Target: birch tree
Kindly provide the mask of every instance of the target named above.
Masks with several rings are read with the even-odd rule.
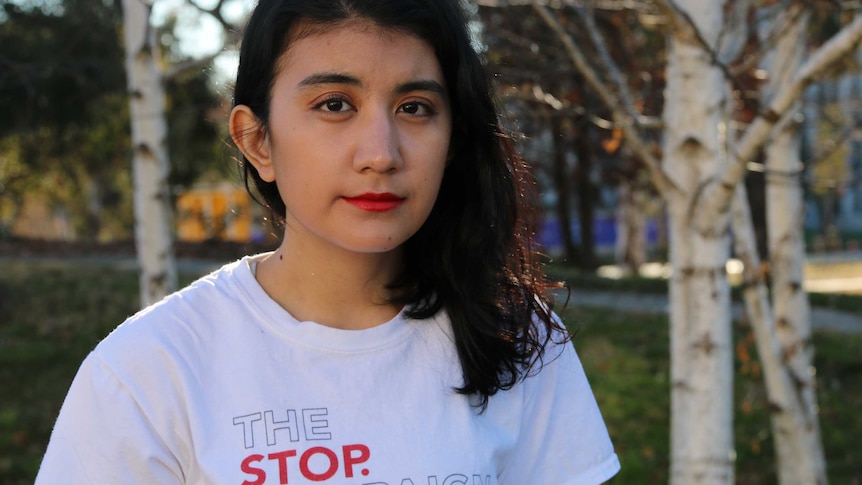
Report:
[[[812,55],[775,93],[736,144],[725,144],[729,134],[723,115],[729,101],[727,83],[732,77],[719,56],[721,38],[734,29],[726,29],[723,4],[706,0],[688,0],[678,3],[659,1],[674,24],[668,43],[667,86],[665,100],[665,160],[661,164],[644,149],[637,125],[638,116],[607,85],[623,93],[627,88],[623,83],[603,83],[577,46],[546,7],[534,0],[534,8],[559,35],[574,63],[603,101],[614,110],[614,120],[624,133],[629,144],[650,169],[654,183],[668,203],[670,215],[671,260],[675,271],[671,283],[672,421],[671,484],[733,484],[733,456],[731,428],[731,356],[728,284],[723,270],[729,251],[728,227],[731,204],[735,199],[734,225],[746,229],[738,240],[738,248],[754,248],[749,209],[735,210],[746,200],[740,182],[747,164],[762,147],[774,126],[789,110],[815,76],[852,51],[862,36],[862,16],[858,16]],[[747,292],[753,312],[773,321],[764,286],[758,285],[755,292]],[[778,343],[767,331],[764,346],[774,348],[766,357],[771,364],[780,364]],[[767,386],[791,385],[789,372],[773,372]],[[738,22],[745,15],[733,15]]]
[[[778,466],[779,484],[784,485],[826,484],[825,459],[820,437],[813,368],[813,349],[810,344],[811,326],[809,302],[802,286],[805,250],[802,226],[805,208],[801,180],[800,139],[798,117],[801,103],[795,102],[775,128],[765,150],[766,158],[767,229],[776,336],[780,344],[780,355],[785,364],[782,369],[788,376],[782,379],[782,395],[771,394],[773,430]],[[764,58],[764,66],[771,75],[761,98],[769,102],[782,85],[786,85],[802,61],[809,15],[797,4],[786,10],[777,5],[765,7],[760,14],[763,19],[772,19],[772,28],[762,20],[759,31],[765,42],[774,26],[784,27],[773,51]],[[772,350],[763,348],[761,353]]]
[[[625,179],[620,181],[617,190],[617,203],[616,218],[617,236],[615,244],[615,257],[617,264],[623,268],[626,274],[638,274],[638,270],[646,261],[646,255],[647,231],[645,213],[645,208],[648,204],[649,194],[644,188],[640,186],[637,180]]]
[[[171,166],[167,147],[168,129],[165,106],[165,82],[184,72],[210,64],[223,49],[218,49],[214,54],[182,62],[163,70],[159,68],[162,61],[152,17],[152,2],[148,0],[122,0],[124,24],[124,41],[126,52],[126,69],[131,113],[135,228],[135,238],[140,270],[140,295],[142,307],[157,301],[177,288],[177,272],[173,246],[173,213],[170,203],[168,177]],[[220,0],[208,9],[190,0],[186,0],[186,5],[213,20],[223,29],[223,46],[233,45],[238,38],[239,30],[222,12],[230,1]]]
[[[151,5],[141,0],[123,0],[124,26],[124,38],[131,118],[133,155],[132,162],[134,193],[135,239],[140,269],[140,297],[142,306],[150,305],[177,288],[177,273],[173,247],[173,235],[172,214],[167,180],[170,169],[167,147],[167,124],[165,114],[165,96],[161,74],[156,63],[158,58],[158,46],[154,29],[150,23]]]
[[[723,4],[709,0],[688,0],[685,5],[693,28],[674,28],[668,43],[667,83],[663,118],[665,122],[664,166],[677,186],[682,187],[685,193],[668,197],[670,262],[674,271],[670,280],[671,372],[671,484],[729,484],[734,482],[732,419],[733,399],[730,294],[724,268],[729,255],[728,222],[727,214],[712,214],[695,225],[691,209],[697,202],[699,188],[704,186],[722,170],[720,128],[729,98],[724,75],[702,44],[717,52],[724,21]]]
[[[719,130],[728,98],[724,75],[704,48],[703,42],[717,43],[723,24],[723,5],[703,0],[697,6],[698,17],[683,25],[669,43],[664,119],[665,125],[665,162],[661,164],[646,147],[636,125],[638,117],[631,103],[621,101],[632,97],[608,90],[584,55],[547,8],[538,2],[533,4],[536,11],[559,36],[575,64],[598,95],[614,112],[614,121],[624,133],[628,146],[647,166],[654,184],[668,203],[670,258],[675,271],[670,283],[671,311],[671,377],[672,381],[671,414],[671,484],[727,484],[733,482],[732,395],[732,350],[730,328],[729,286],[723,269],[729,254],[728,215],[710,218],[708,227],[702,228],[692,223],[692,208],[697,201],[698,190],[721,170],[719,155],[721,148]],[[623,83],[614,83],[617,92],[626,93],[628,89]]]
[[[773,270],[774,306],[770,299],[764,269],[757,249],[744,184],[738,184],[732,207],[732,215],[736,254],[745,263],[743,297],[755,337],[762,367],[770,409],[780,484],[826,484],[825,460],[819,434],[819,426],[815,408],[806,406],[805,389],[797,377],[785,343],[794,330],[777,328],[774,308],[781,309],[781,292],[774,287],[780,282]],[[777,256],[774,242],[778,241],[777,250],[788,256],[788,244],[797,252],[793,261],[785,260],[777,264],[788,264],[787,268],[777,269],[780,274],[798,267],[800,274],[804,253],[800,243],[802,215],[793,210],[803,205],[802,191],[799,186],[799,173],[793,175],[783,169],[788,165],[800,165],[798,140],[793,136],[794,114],[791,110],[776,129],[765,149],[770,173],[767,178],[768,204],[767,224],[770,234],[770,253],[772,261]],[[763,63],[770,76],[770,81],[764,91],[764,100],[794,72],[800,59],[807,14],[798,4],[786,11],[777,12],[768,7],[760,15],[771,20],[758,24],[762,44],[772,44],[775,37],[779,39],[774,50],[766,54]],[[797,323],[810,329],[810,318],[806,299]],[[792,298],[808,298],[803,291],[797,291]],[[813,386],[813,375],[808,382]]]

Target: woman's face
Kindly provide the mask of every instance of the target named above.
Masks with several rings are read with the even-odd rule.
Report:
[[[294,40],[283,55],[272,87],[269,125],[256,150],[249,158],[265,181],[275,181],[286,207],[285,238],[316,244],[326,244],[356,252],[387,252],[401,245],[421,227],[434,205],[446,165],[452,122],[447,88],[432,46],[421,39],[401,32],[383,29],[367,21],[357,21]]]

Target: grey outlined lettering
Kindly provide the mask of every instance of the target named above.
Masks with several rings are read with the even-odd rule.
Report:
[[[296,442],[300,440],[299,425],[296,410],[288,409],[286,412],[286,419],[276,421],[272,410],[264,412],[264,420],[267,439],[267,445],[272,446],[276,444],[276,431],[283,430],[288,430],[288,437],[291,442]]]
[[[285,438],[292,443],[302,441],[326,441],[332,439],[332,434],[329,430],[328,408],[313,408],[274,410],[269,410],[233,417],[233,425],[242,427],[244,448],[248,449],[253,448],[256,442],[260,442],[260,425],[256,422],[263,421],[263,430],[266,436],[266,445],[272,447],[280,443],[285,444]]]
[[[332,437],[331,433],[327,431],[329,425],[327,417],[329,411],[325,408],[313,408],[309,409],[302,409],[305,436],[306,440],[330,440]]]
[[[233,418],[233,425],[242,425],[243,429],[244,443],[245,448],[248,449],[254,447],[254,434],[253,423],[261,420],[261,413],[255,413],[247,415]]]

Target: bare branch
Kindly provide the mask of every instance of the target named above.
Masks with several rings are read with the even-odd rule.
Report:
[[[538,85],[533,85],[529,95],[524,94],[519,90],[515,96],[520,99],[539,102],[559,112],[565,112],[581,116],[587,117],[592,124],[601,129],[610,130],[618,126],[612,121],[601,117],[580,105],[572,103],[566,100],[561,100],[546,92]],[[660,119],[652,117],[644,117],[647,123],[643,128],[663,129],[663,123]]]
[[[210,65],[219,53],[218,53],[199,58],[186,60],[186,61],[174,64],[164,71],[163,78],[167,79],[171,79],[187,71],[204,67]]]
[[[502,27],[493,23],[489,23],[483,26],[487,31],[492,32],[500,38],[508,42],[517,47],[529,50],[533,53],[542,51],[539,48],[539,44],[531,39]]]
[[[557,7],[562,4],[572,6],[582,6],[589,4],[600,10],[615,11],[629,10],[649,14],[653,14],[657,13],[655,8],[650,5],[650,2],[646,2],[642,0],[545,0],[538,2],[541,6],[553,6]],[[534,0],[476,0],[477,4],[482,7],[501,8],[512,6],[524,6],[536,3]]]
[[[745,174],[747,164],[767,140],[772,129],[790,109],[801,96],[805,88],[814,81],[818,74],[831,66],[853,51],[862,39],[862,13],[857,13],[852,23],[844,27],[810,57],[798,70],[792,82],[784,86],[776,95],[769,106],[758,115],[742,137],[727,169],[716,183],[712,183],[706,190],[696,211],[699,215],[696,220],[703,220],[704,216],[726,212],[730,204],[736,186]]]
[[[587,31],[593,44],[597,51],[603,67],[611,77],[622,101],[622,105],[630,117],[634,119],[638,118],[633,99],[627,84],[616,64],[611,57],[607,49],[604,39],[596,26],[593,11],[583,7],[574,7],[574,10],[584,23]]]
[[[761,271],[761,261],[758,253],[757,246],[754,236],[755,235],[746,188],[744,184],[740,184],[735,192],[732,208],[732,223],[734,239],[734,248],[737,256],[743,263],[743,288],[746,293],[750,290],[764,288],[766,272]],[[769,299],[761,300],[757,298],[752,299],[746,298],[747,309],[753,321],[753,314],[759,314],[768,320],[772,320]],[[757,304],[751,306],[756,300]]]
[[[539,103],[543,106],[547,107],[562,115],[572,115],[586,117],[592,124],[601,129],[610,130],[614,128],[614,123],[610,120],[605,119],[596,115],[580,105],[575,104],[565,100],[561,100],[546,92],[539,85],[534,85],[532,89],[526,90],[519,89],[506,97],[512,97],[520,100]]]
[[[745,93],[745,89],[741,84],[736,74],[732,72],[726,63],[722,62],[718,53],[703,37],[700,31],[689,14],[678,7],[673,0],[657,0],[657,5],[671,18],[677,35],[683,38],[688,38],[691,42],[701,47],[707,54],[710,58],[711,63],[721,70],[726,80],[730,83],[734,90],[740,93]],[[743,96],[739,96],[745,106],[753,110],[748,99]]]
[[[800,2],[794,1],[786,9],[787,15],[780,16],[781,21],[777,26],[773,25],[770,31],[763,39],[759,41],[757,50],[749,55],[741,62],[731,68],[731,72],[735,77],[749,71],[759,64],[762,58],[769,52],[774,49],[779,39],[781,39],[806,11]]]
[[[814,165],[824,161],[834,155],[837,151],[843,147],[845,143],[856,130],[860,128],[860,123],[857,122],[853,124],[847,124],[837,135],[830,137],[824,144],[825,146],[808,161],[809,164]]]
[[[749,23],[748,19],[750,12],[751,3],[756,0],[735,0],[731,2],[725,2],[725,16],[715,44],[715,48],[717,52],[718,58],[721,63],[729,66],[735,63],[736,61],[744,51],[747,43],[749,27]]]
[[[225,30],[231,29],[235,27],[226,21],[221,14],[221,10],[224,4],[224,0],[219,0],[217,4],[213,7],[208,9],[203,7],[194,0],[187,0],[188,3],[202,13],[208,14],[220,23]]]
[[[533,101],[538,101],[551,107],[558,111],[570,111],[575,114],[589,116],[593,124],[603,129],[610,129],[613,123],[591,113],[581,106],[568,101],[555,98],[551,101],[546,100],[548,96],[554,97],[535,84],[545,76],[552,75],[559,72],[559,69],[555,69],[551,72],[540,71],[535,69],[526,70],[501,66],[495,66],[497,73],[507,73],[511,78],[516,76],[522,79],[529,79],[530,83],[534,85],[532,94],[526,95],[521,95],[519,90],[518,98]],[[541,50],[536,50],[537,45],[533,40],[503,28],[497,25],[490,25],[486,27],[497,36],[515,46],[541,54]],[[657,116],[646,116],[637,112],[632,101],[628,101],[627,108],[630,116],[637,121],[639,127],[645,129],[663,129],[665,123]],[[617,74],[618,83],[626,92],[628,100],[632,99],[630,92],[615,64],[611,61],[610,66]],[[606,54],[607,51],[602,43],[600,44]],[[541,94],[535,94],[537,88]]]
[[[532,5],[534,9],[551,29],[555,32],[561,41],[575,66],[602,101],[613,114],[614,124],[621,129],[631,149],[643,162],[651,173],[651,178],[657,189],[666,196],[681,193],[681,189],[672,181],[662,169],[659,161],[649,150],[646,144],[633,126],[635,120],[621,112],[619,99],[610,92],[586,60],[584,55],[552,14],[539,1],[533,1]]]
[[[225,36],[224,45],[234,45],[239,39],[239,27],[226,20],[222,14],[222,8],[226,0],[219,0],[217,4],[211,8],[205,8],[200,5],[194,0],[187,0],[189,4],[202,13],[210,15],[213,18],[222,26]]]

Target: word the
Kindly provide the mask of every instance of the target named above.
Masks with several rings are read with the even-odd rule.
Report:
[[[329,425],[327,417],[329,411],[325,408],[298,409],[287,409],[285,414],[277,416],[273,410],[259,412],[233,418],[233,425],[242,426],[245,449],[254,448],[255,437],[260,435],[261,421],[266,437],[267,446],[273,446],[277,444],[277,432],[286,433],[290,442],[296,442],[303,438],[308,441],[319,440],[330,440],[332,436],[328,429]],[[299,413],[302,417],[301,421],[296,417]],[[302,436],[299,434],[302,429]]]

